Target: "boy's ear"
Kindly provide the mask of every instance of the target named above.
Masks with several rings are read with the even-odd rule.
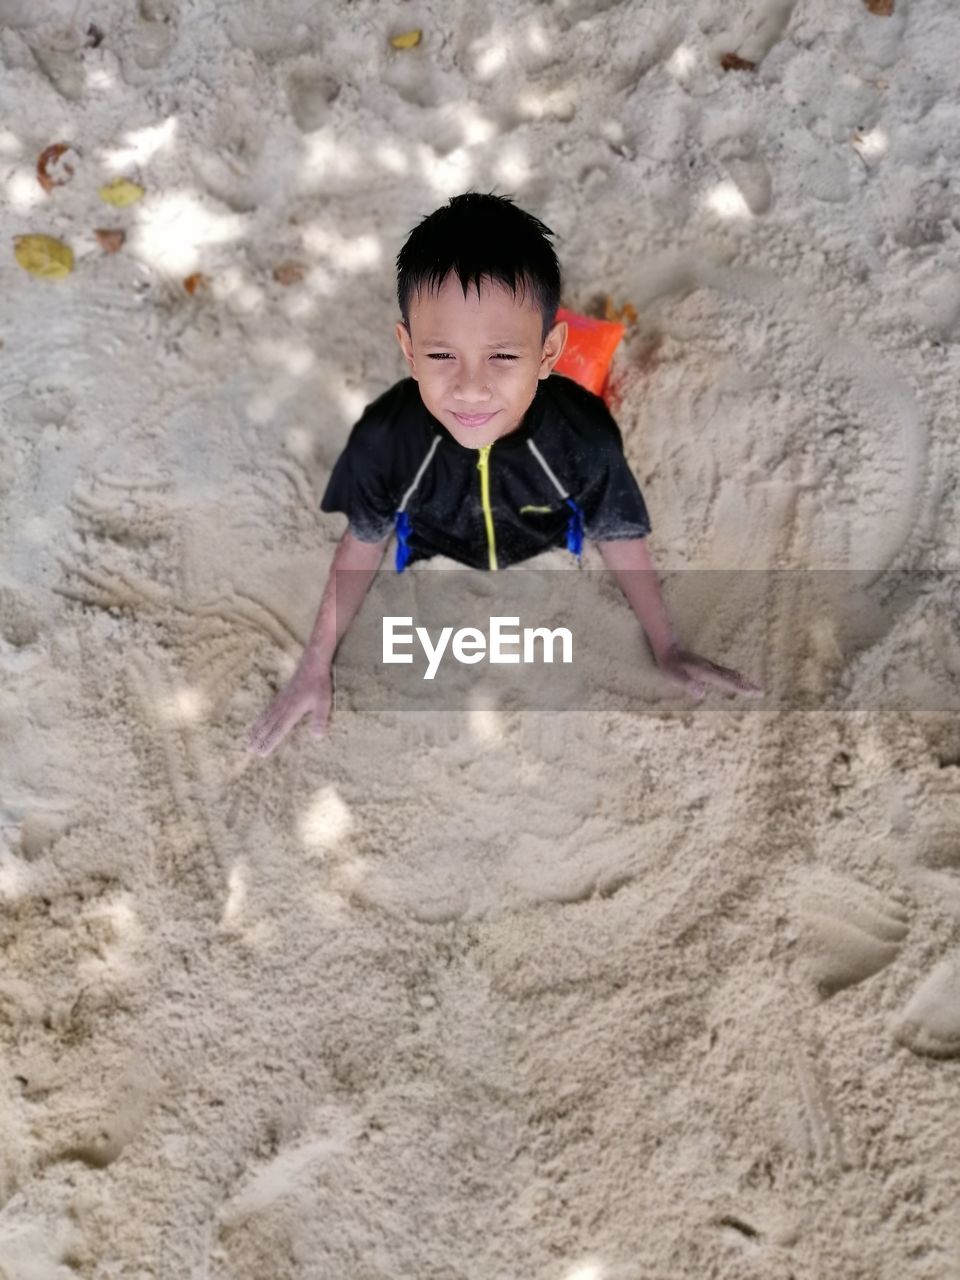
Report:
[[[396,335],[404,356],[410,369],[412,377],[417,380],[416,369],[411,337],[405,322],[401,319],[397,324],[395,330]]]
[[[549,376],[560,357],[566,344],[568,333],[568,325],[566,321],[560,321],[550,330],[545,341],[541,358],[540,370],[538,376],[541,380]]]

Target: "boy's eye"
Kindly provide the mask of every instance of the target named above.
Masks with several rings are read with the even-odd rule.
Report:
[[[493,357],[496,359],[501,359],[510,361],[519,359],[518,356],[505,353],[498,353]],[[450,358],[448,353],[428,353],[428,358],[436,360],[444,360]]]

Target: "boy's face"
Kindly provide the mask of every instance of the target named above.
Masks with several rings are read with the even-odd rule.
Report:
[[[448,274],[439,292],[414,294],[409,309],[410,332],[401,320],[396,327],[397,337],[427,409],[461,445],[472,449],[486,446],[517,428],[533,399],[539,382],[550,374],[563,349],[567,334],[566,322],[557,323],[542,343],[542,315],[530,300],[529,291],[516,297],[505,286],[486,280],[469,288],[467,298],[455,273]]]

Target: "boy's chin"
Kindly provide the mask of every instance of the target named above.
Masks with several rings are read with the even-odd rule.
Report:
[[[465,427],[454,419],[452,423],[448,428],[458,443],[468,448],[479,449],[492,444],[515,430],[515,426],[505,430],[499,424],[495,427],[492,423],[481,427],[473,428]]]

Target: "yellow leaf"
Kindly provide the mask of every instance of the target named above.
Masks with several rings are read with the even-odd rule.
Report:
[[[98,193],[101,199],[107,203],[117,207],[124,207],[137,202],[145,195],[145,189],[139,185],[123,178],[118,178],[100,188]]]
[[[52,279],[66,277],[73,269],[74,258],[72,250],[64,243],[51,237],[43,235],[23,235],[15,238],[15,257],[20,266],[33,275],[41,278]]]
[[[415,47],[421,42],[422,36],[422,30],[416,29],[390,38],[390,44],[397,49],[407,49]]]

